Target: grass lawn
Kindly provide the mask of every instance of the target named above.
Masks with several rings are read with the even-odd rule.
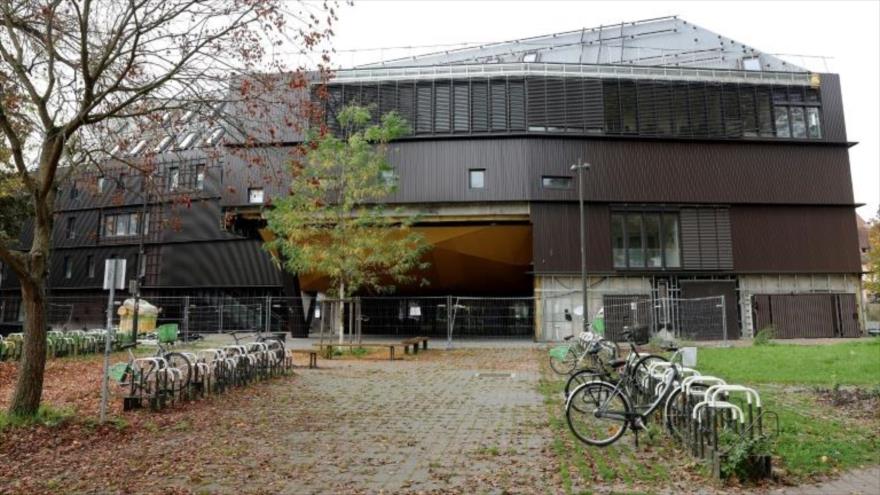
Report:
[[[880,385],[880,338],[872,341],[849,342],[827,345],[811,345],[775,344],[759,346],[728,348],[699,348],[697,368],[703,373],[724,378],[727,382],[756,384],[767,383],[832,386],[836,384],[845,385]]]

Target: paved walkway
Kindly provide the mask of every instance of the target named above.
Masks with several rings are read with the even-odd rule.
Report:
[[[772,491],[772,495],[875,495],[880,494],[880,465],[868,468],[852,471],[842,474],[840,478],[819,484],[788,488]]]

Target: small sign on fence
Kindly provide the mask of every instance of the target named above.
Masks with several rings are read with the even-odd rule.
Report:
[[[105,264],[103,290],[110,290],[112,285],[113,288],[121,290],[126,288],[125,287],[126,259],[106,259]]]

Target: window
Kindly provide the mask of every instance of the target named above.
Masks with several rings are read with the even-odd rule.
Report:
[[[248,188],[248,202],[252,204],[262,204],[264,201],[264,193],[263,188]]]
[[[63,266],[64,276],[67,280],[72,278],[72,269],[71,260],[70,256],[65,256],[63,260]]]
[[[70,240],[75,239],[76,232],[75,229],[75,217],[67,217],[66,224],[65,237]]]
[[[567,176],[542,176],[542,187],[549,189],[571,189],[573,182],[572,178]]]
[[[611,233],[613,264],[615,268],[658,269],[680,267],[678,213],[643,212],[614,212],[611,216]]]
[[[791,133],[789,125],[788,107],[784,106],[780,106],[774,106],[776,133],[776,137],[791,137]]]
[[[205,172],[205,165],[201,164],[195,166],[195,190],[204,190]]]
[[[180,172],[179,167],[170,167],[169,170],[169,190],[173,191],[178,189],[180,185]]]
[[[103,232],[104,237],[115,237],[134,236],[139,234],[138,230],[140,215],[139,213],[124,213],[120,214],[104,215]],[[144,233],[146,234],[146,228]]]
[[[524,55],[523,56],[522,61],[526,63],[532,63],[537,61],[537,53],[528,53]]]
[[[79,195],[79,190],[78,190],[76,182],[74,182],[70,190],[70,199],[76,199]]]
[[[469,169],[469,188],[474,189],[481,189],[485,188],[485,169]]]
[[[88,278],[94,278],[95,276],[95,265],[94,258],[92,255],[88,255],[90,256],[87,256],[87,268]]]
[[[749,71],[761,71],[761,66],[760,59],[756,57],[754,58],[744,58],[742,61],[743,65],[743,69]]]
[[[97,178],[97,191],[99,194],[105,192],[106,182],[107,182],[105,177],[102,176]]]
[[[390,169],[388,170],[382,170],[380,173],[380,178],[383,183],[387,186],[393,186],[396,182],[396,177],[394,171]]]
[[[806,116],[807,136],[810,138],[821,138],[821,131],[819,113],[819,109],[816,107],[806,107]]]
[[[806,124],[804,116],[804,107],[790,107],[790,113],[792,132],[792,137],[797,138],[806,138]]]

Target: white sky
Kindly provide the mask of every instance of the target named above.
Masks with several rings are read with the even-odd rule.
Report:
[[[442,50],[447,47],[392,50],[363,50],[373,48],[499,41],[669,15],[677,15],[700,26],[772,54],[799,54],[829,57],[827,71],[840,73],[848,139],[859,142],[850,152],[855,202],[867,204],[857,211],[865,218],[876,216],[880,203],[880,1],[741,1],[737,2],[703,1],[568,1],[394,1],[365,0],[341,8],[333,44],[338,52],[333,61],[334,65],[350,66],[390,58]],[[826,71],[822,60],[784,57],[794,63],[818,71]]]

